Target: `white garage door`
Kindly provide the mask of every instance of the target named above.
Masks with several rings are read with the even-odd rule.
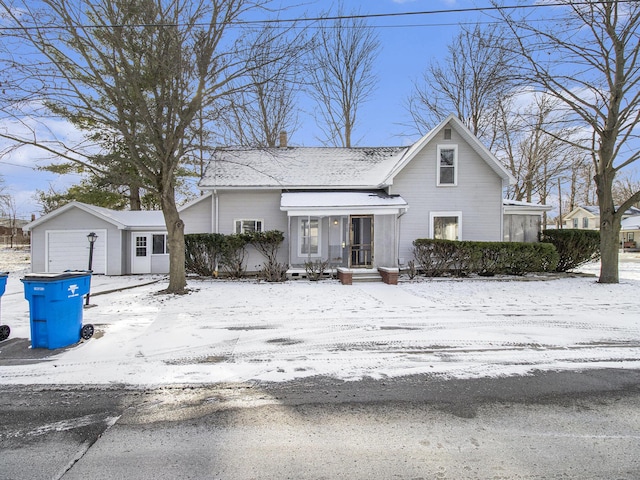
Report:
[[[62,272],[66,270],[87,270],[89,265],[90,244],[86,236],[91,232],[88,230],[69,230],[67,231],[47,231],[47,272]],[[98,237],[94,245],[92,264],[92,269],[95,274],[106,274],[106,230],[94,230]]]

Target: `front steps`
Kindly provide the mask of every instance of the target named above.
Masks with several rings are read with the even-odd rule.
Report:
[[[352,285],[353,283],[376,282],[382,282],[393,285],[396,285],[398,280],[399,269],[395,268],[390,268],[380,267],[376,269],[351,269],[339,267],[337,270],[338,272],[338,278],[343,285]]]

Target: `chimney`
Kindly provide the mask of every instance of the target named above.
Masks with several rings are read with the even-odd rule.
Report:
[[[32,223],[34,220],[35,222],[36,216],[33,212],[31,215],[31,219]]]
[[[279,136],[279,147],[282,148],[286,148],[287,146],[287,133],[285,130],[281,130]]]

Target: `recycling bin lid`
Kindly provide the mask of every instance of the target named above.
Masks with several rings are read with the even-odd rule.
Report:
[[[59,280],[76,277],[82,276],[86,276],[91,275],[91,271],[64,271],[66,272],[54,273],[34,273],[26,274],[22,280],[31,281],[50,281]]]
[[[9,274],[9,272],[0,272],[0,277],[7,277]]]

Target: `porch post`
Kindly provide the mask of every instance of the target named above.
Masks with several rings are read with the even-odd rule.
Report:
[[[292,268],[292,254],[291,250],[292,246],[291,227],[291,218],[287,211],[288,226],[287,224],[288,232],[288,260],[289,268]]]

